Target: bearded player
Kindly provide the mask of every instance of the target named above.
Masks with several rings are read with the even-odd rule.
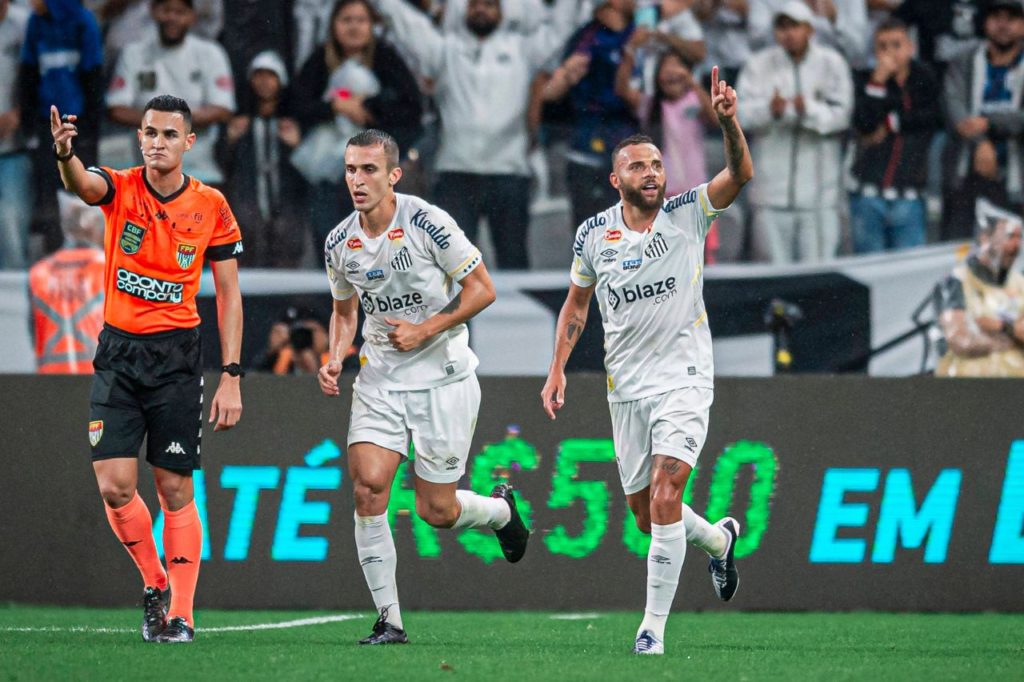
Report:
[[[737,95],[712,69],[712,102],[724,135],[727,167],[710,181],[665,201],[666,182],[661,153],[649,137],[638,135],[624,139],[612,153],[613,170],[609,181],[620,192],[621,202],[581,224],[576,233],[570,289],[558,319],[553,359],[541,396],[544,409],[552,420],[563,406],[567,381],[563,368],[586,323],[590,300],[596,289],[605,332],[607,383],[616,458],[625,495],[641,532],[650,533],[646,610],[632,649],[637,654],[664,654],[664,629],[678,583],[687,541],[709,553],[713,588],[724,602],[734,597],[739,581],[734,562],[734,545],[740,530],[737,520],[727,517],[712,526],[680,500],[706,437],[713,392],[713,364],[710,332],[702,296],[704,240],[713,220],[730,205],[754,174],[750,153],[737,118]]]

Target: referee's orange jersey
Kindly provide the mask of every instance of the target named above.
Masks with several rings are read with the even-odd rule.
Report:
[[[167,196],[160,196],[146,180],[143,166],[122,170],[92,167],[88,170],[103,177],[109,187],[106,194],[98,203],[106,216],[105,245],[106,260],[104,318],[107,324],[130,333],[145,334],[199,326],[200,321],[195,300],[199,290],[203,259],[222,260],[239,257],[243,249],[239,227],[223,195],[217,190],[187,176],[181,189]]]

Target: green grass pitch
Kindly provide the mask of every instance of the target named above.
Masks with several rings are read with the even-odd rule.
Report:
[[[142,644],[137,628],[142,610],[0,606],[0,680],[342,680],[385,680],[407,682],[423,679],[528,681],[555,680],[764,680],[881,680],[1024,679],[1024,615],[847,614],[678,613],[669,618],[665,657],[634,657],[629,652],[640,613],[592,613],[569,621],[556,614],[532,612],[412,612],[403,614],[411,645],[374,648],[356,646],[356,640],[370,632],[371,613],[340,614],[270,611],[199,611],[197,639],[191,646]],[[284,622],[335,616],[330,621],[281,628]]]

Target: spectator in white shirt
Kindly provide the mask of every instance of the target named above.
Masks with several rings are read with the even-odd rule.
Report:
[[[224,182],[224,176],[214,157],[214,150],[218,136],[218,124],[227,123],[236,107],[233,78],[226,51],[218,44],[189,34],[196,17],[192,0],[152,0],[151,11],[158,28],[156,35],[128,44],[122,51],[107,93],[106,101],[110,118],[121,125],[137,127],[145,103],[158,94],[170,94],[184,99],[191,105],[193,126],[197,139],[184,161],[184,172],[207,184],[218,185]]]

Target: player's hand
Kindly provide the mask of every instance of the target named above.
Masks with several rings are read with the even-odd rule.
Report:
[[[72,139],[78,135],[78,131],[74,123],[77,119],[77,115],[68,115],[66,121],[61,118],[56,106],[51,105],[50,110],[50,116],[51,130],[56,147],[57,153],[63,156],[67,155],[72,149]]]
[[[242,411],[242,404],[240,394],[240,385],[239,378],[235,377],[224,378],[222,377],[212,402],[209,423],[215,423],[214,431],[227,430],[236,425],[240,419]]]
[[[341,371],[341,364],[336,360],[331,360],[318,370],[317,377],[322,392],[327,396],[336,396],[340,394],[338,385],[338,381]]]
[[[734,88],[728,85],[725,80],[719,80],[719,70],[717,65],[712,67],[711,80],[711,87],[712,105],[720,122],[724,122],[735,117],[737,112],[738,104],[738,98]]]
[[[556,411],[564,405],[564,398],[566,383],[566,378],[563,371],[549,373],[547,380],[541,392],[542,406],[544,410],[551,420],[556,420]]]
[[[392,346],[399,351],[404,352],[410,351],[420,346],[423,342],[427,340],[428,335],[421,325],[406,321],[399,320],[391,318],[385,318],[385,322],[395,328],[388,334],[388,338]]]

